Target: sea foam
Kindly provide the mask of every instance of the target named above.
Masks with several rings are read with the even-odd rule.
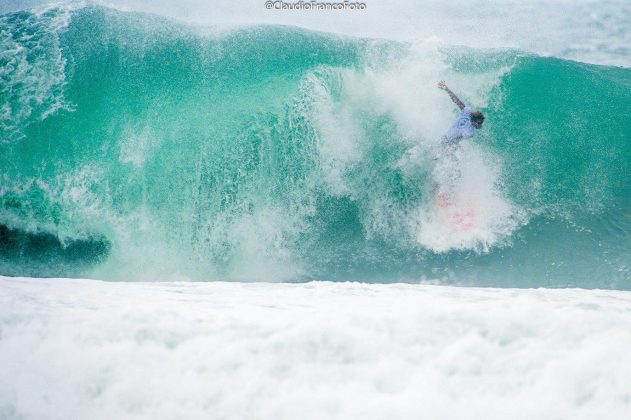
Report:
[[[483,289],[394,284],[390,285],[314,282],[305,284],[207,283],[106,283],[97,281],[52,279],[46,280],[0,278],[0,418],[8,420],[91,419],[296,419],[426,419],[447,418],[470,419],[627,419],[631,410],[631,295],[620,291]]]

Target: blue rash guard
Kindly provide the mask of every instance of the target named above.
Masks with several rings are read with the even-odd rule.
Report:
[[[474,137],[475,133],[475,129],[472,124],[471,119],[471,111],[469,107],[465,107],[458,118],[443,138],[443,143],[451,146],[456,145],[464,139],[470,139]]]

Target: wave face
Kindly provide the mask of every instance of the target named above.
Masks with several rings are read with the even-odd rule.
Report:
[[[0,149],[0,274],[34,276],[87,276],[106,279],[217,279],[301,281],[311,279],[378,281],[427,281],[454,284],[509,286],[569,286],[631,289],[631,192],[628,180],[631,162],[631,69],[590,65],[510,51],[485,51],[343,37],[288,27],[266,26],[203,30],[153,16],[89,6],[12,13],[0,16],[1,70]],[[438,158],[437,143],[456,116],[453,106],[434,84],[445,78],[466,101],[483,110],[488,118],[474,141],[450,159]],[[450,183],[455,207],[473,212],[472,227],[461,228],[436,205],[435,186]],[[449,182],[456,169],[461,176]]]

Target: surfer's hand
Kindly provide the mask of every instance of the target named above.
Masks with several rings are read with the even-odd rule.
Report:
[[[440,81],[437,86],[438,86],[439,89],[443,90],[447,90],[448,88],[444,81]]]

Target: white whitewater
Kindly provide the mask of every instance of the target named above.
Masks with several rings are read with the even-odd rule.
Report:
[[[484,289],[402,284],[381,285],[317,282],[302,284],[218,283],[113,283],[85,280],[11,278],[0,278],[0,418],[4,419],[359,419],[629,419],[631,408],[631,293],[617,291]]]

